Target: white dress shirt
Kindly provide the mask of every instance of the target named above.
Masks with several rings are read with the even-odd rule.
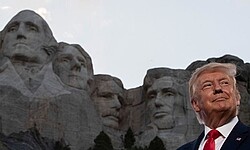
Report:
[[[218,130],[221,134],[222,135],[218,137],[215,141],[215,150],[220,150],[223,144],[231,132],[232,130],[239,120],[237,116],[235,116],[230,122],[220,127],[216,128],[216,130]],[[207,141],[206,136],[209,132],[211,129],[212,131],[212,129],[206,126],[205,127],[205,135],[202,140],[199,147],[199,150],[203,150],[203,148],[206,142]]]

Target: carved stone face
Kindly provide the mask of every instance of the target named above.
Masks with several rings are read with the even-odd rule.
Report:
[[[111,81],[101,81],[101,83],[99,83],[98,89],[95,95],[92,97],[96,106],[97,109],[100,115],[104,126],[106,126],[117,129],[119,126],[120,117],[119,115],[123,99],[124,99],[123,93],[123,89],[114,82],[115,81],[109,80]]]
[[[41,49],[44,44],[44,42],[46,38],[42,23],[45,21],[39,16],[33,12],[31,11],[25,11],[18,14],[12,18],[12,19],[7,25],[5,29],[6,31],[4,36],[2,45],[3,55],[8,57],[12,60],[15,61],[32,62],[38,64],[43,64],[47,62],[47,59],[48,55],[45,51]]]
[[[63,83],[64,83],[69,86],[81,89],[85,88],[87,85],[88,78],[87,63],[85,57],[80,53],[78,49],[72,46],[69,45],[64,47],[58,53],[54,62],[53,63],[53,68],[55,73],[59,76]]]
[[[149,89],[148,89],[146,94],[147,98],[147,109],[150,119],[151,123],[155,124],[159,129],[166,129],[173,128],[175,124],[174,121],[174,106],[175,102],[180,100],[181,99],[182,99],[181,95],[179,95],[176,87],[174,83],[175,82],[174,78],[170,77],[162,77],[162,78],[155,80],[155,81]]]

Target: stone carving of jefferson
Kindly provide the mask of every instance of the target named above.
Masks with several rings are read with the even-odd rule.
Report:
[[[89,91],[89,89],[90,85],[93,80],[93,72],[92,61],[90,57],[87,53],[80,45],[76,44],[68,44],[64,42],[59,42],[59,47],[54,60],[53,61],[53,68],[54,72],[58,75],[63,83],[71,87],[75,88]]]

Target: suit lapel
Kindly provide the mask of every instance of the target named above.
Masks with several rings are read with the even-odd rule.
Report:
[[[247,126],[246,126],[239,121],[233,129],[231,133],[229,135],[222,147],[221,150],[237,149],[237,148],[244,140],[247,136],[248,134],[248,130]]]
[[[200,135],[197,140],[195,140],[193,145],[192,150],[198,150],[200,144],[203,138],[205,133],[204,134],[204,130]]]

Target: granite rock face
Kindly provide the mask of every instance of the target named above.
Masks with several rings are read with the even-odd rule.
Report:
[[[57,42],[45,20],[41,16],[30,10],[23,10],[13,17],[0,33],[0,149],[21,149],[23,143],[30,145],[31,149],[44,149],[48,150],[53,149],[58,149],[87,150],[94,145],[94,140],[101,131],[104,131],[111,139],[112,144],[115,149],[124,149],[124,136],[127,130],[131,128],[135,136],[137,146],[147,146],[156,136],[161,138],[167,149],[175,149],[181,145],[196,138],[200,133],[203,128],[198,122],[190,104],[188,90],[188,81],[192,72],[197,68],[210,62],[233,63],[237,65],[237,83],[241,96],[241,104],[239,113],[239,117],[245,124],[250,125],[250,64],[235,56],[228,54],[218,58],[209,58],[206,60],[197,60],[192,63],[185,69],[161,68],[153,68],[146,70],[146,74],[143,85],[132,89],[125,89],[122,82],[119,78],[105,74],[94,74],[91,58],[85,50],[78,44],[71,44],[63,42]]]
[[[1,52],[0,81],[1,90],[0,91],[0,101],[1,131],[6,135],[13,133],[18,133],[21,131],[25,131],[35,126],[41,135],[56,140],[64,139],[72,150],[86,149],[93,145],[93,141],[102,129],[101,121],[99,116],[95,110],[94,104],[90,98],[89,90],[89,86],[92,80],[93,72],[92,63],[90,58],[82,48],[78,45],[72,45],[68,44],[64,47],[57,43],[48,25],[39,15],[32,11],[28,10],[24,10],[15,15],[1,32]]]
[[[61,150],[70,150],[69,146],[65,144],[65,143],[63,140],[59,141],[57,141],[44,137],[41,136],[38,130],[34,127],[33,127],[24,132],[14,133],[13,133],[8,136],[4,135],[5,134],[0,134],[1,143],[0,144],[0,149],[3,150],[9,150],[7,149],[16,150],[56,150],[54,149]]]
[[[142,133],[139,137],[140,145],[147,145],[157,136],[161,138],[167,149],[176,149],[180,145],[187,142],[190,138],[199,134],[201,127],[197,122],[190,105],[188,99],[188,80],[190,76],[190,72],[186,70],[181,69],[159,68],[154,68],[148,70],[144,80],[143,88],[142,93],[142,100],[144,103],[144,114],[145,118],[144,123],[142,128]],[[195,128],[197,132],[193,132],[192,128]]]

